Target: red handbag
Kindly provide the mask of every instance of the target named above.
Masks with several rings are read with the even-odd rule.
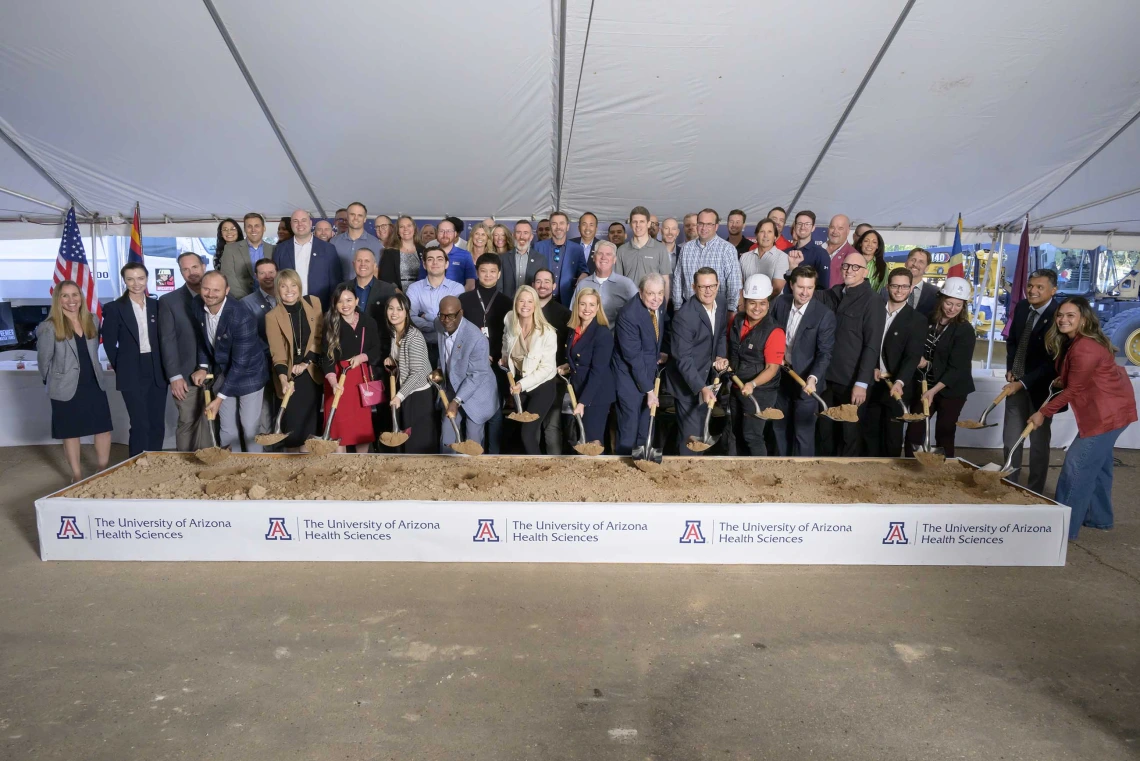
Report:
[[[364,380],[357,387],[359,392],[362,406],[373,407],[386,401],[386,388],[383,381],[373,379],[369,362],[362,364]],[[361,348],[360,353],[364,353],[364,330],[362,327]]]

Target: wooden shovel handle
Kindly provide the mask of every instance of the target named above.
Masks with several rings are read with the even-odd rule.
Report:
[[[337,386],[335,388],[333,398],[331,405],[331,410],[336,410],[344,390],[344,383],[345,377],[343,374],[338,382]]]
[[[792,377],[794,381],[798,383],[801,387],[806,388],[806,382],[793,370],[789,367],[785,365],[785,371]]]
[[[733,374],[731,377],[732,381],[737,387],[743,391],[745,385],[737,375]]]
[[[659,375],[655,380],[653,389],[655,398],[657,396],[660,405],[660,397],[659,397],[661,381]],[[657,407],[650,408],[650,416],[651,418],[655,417]]]
[[[449,401],[443,388],[439,386],[438,394],[442,403],[444,410],[448,417],[454,417],[448,411]]]
[[[293,388],[288,388],[283,396],[281,405],[280,409],[285,410],[287,407],[290,399],[293,394]],[[291,382],[295,383],[295,380]]]
[[[922,394],[922,399],[924,414],[926,417],[930,417],[930,403],[926,395],[928,391],[928,382],[924,377],[921,382]]]
[[[1002,391],[999,394],[993,401],[993,407],[1000,403],[1003,399],[1007,398],[1012,392],[1009,388],[1003,387]]]
[[[391,393],[390,395],[391,399],[395,399],[397,392],[397,382],[396,375],[393,373],[390,377],[390,389]]]
[[[576,407],[578,403],[576,394],[572,385],[567,381],[567,388],[571,403],[572,409]]]
[[[1020,436],[1023,439],[1029,435],[1036,427],[1033,422],[1029,422],[1025,427],[1022,432]]]
[[[211,393],[207,384],[214,378],[214,374],[207,374],[205,377],[205,383],[203,384],[204,404],[206,409],[205,414],[208,420],[213,421],[216,417],[207,410],[211,402]]]

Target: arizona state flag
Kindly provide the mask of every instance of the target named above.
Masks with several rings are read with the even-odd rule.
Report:
[[[948,264],[947,277],[966,277],[965,270],[965,259],[962,253],[962,248],[961,235],[963,227],[961,214],[959,214],[951,253]]]
[[[145,267],[141,235],[140,210],[138,202],[136,202],[131,232],[131,237],[128,258],[128,263],[136,263],[141,264]],[[149,296],[149,288],[147,293]]]

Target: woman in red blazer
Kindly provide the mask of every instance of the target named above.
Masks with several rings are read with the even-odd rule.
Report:
[[[1137,409],[1131,384],[1123,367],[1117,365],[1112,345],[1101,329],[1098,318],[1084,297],[1069,297],[1059,306],[1045,339],[1047,349],[1057,360],[1059,376],[1055,383],[1064,389],[1028,420],[1038,427],[1068,404],[1073,409],[1079,435],[1068,450],[1057,485],[1056,500],[1073,508],[1068,539],[1076,539],[1081,526],[1107,530],[1113,527],[1112,493],[1114,444],[1123,430],[1137,419]]]

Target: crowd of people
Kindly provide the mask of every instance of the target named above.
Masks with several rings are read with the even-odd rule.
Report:
[[[370,234],[365,204],[354,203],[316,224],[304,209],[279,222],[277,244],[265,241],[265,219],[257,212],[221,222],[212,270],[193,252],[178,257],[184,286],[156,300],[147,297],[147,270],[136,262],[123,267],[124,295],[106,307],[98,327],[73,282],[60,283],[39,334],[40,369],[52,400],[54,435],[62,440],[75,479],[80,478],[79,437],[94,435],[100,467],[108,461],[111,421],[97,352],[100,334],[130,417],[129,454],[163,448],[166,395],[178,409],[177,450],[192,451],[212,441],[206,419],[218,418],[218,445],[248,452],[263,451],[255,438],[280,424],[283,451],[306,451],[306,440],[327,430],[342,450],[450,454],[458,433],[493,454],[565,454],[580,435],[619,456],[646,446],[651,410],[673,411],[659,423],[666,452],[698,456],[713,408],[725,433],[709,455],[910,456],[928,440],[926,421],[903,424],[903,412],[928,408],[937,415],[933,443],[952,458],[962,406],[974,388],[970,366],[976,337],[969,318],[970,283],[952,276],[939,289],[923,280],[931,254],[916,247],[901,268],[887,267],[882,236],[867,223],[854,227],[844,214],[830,218],[825,245],[813,242],[816,214],[800,209],[791,218],[777,206],[745,237],[746,214],[736,209],[727,216],[728,237],[719,237],[720,215],[712,209],[660,221],[642,205],[618,222],[600,239],[596,214],[578,218],[579,237],[569,238],[570,218],[563,212],[507,225],[489,218],[468,228],[456,217],[420,226],[410,216],[377,216]],[[1073,526],[1111,527],[1112,443],[1137,415],[1132,392],[1094,313],[1082,297],[1055,303],[1056,273],[1045,268],[1030,274],[1026,298],[1011,317],[1004,434],[1008,454],[1025,424],[1033,421],[1028,486],[1043,493],[1048,464],[1049,418],[1069,404],[1081,434],[1067,456],[1056,496],[1075,508]],[[824,406],[857,406],[857,419],[838,421],[819,415]],[[397,421],[407,440],[395,449],[377,440]]]

